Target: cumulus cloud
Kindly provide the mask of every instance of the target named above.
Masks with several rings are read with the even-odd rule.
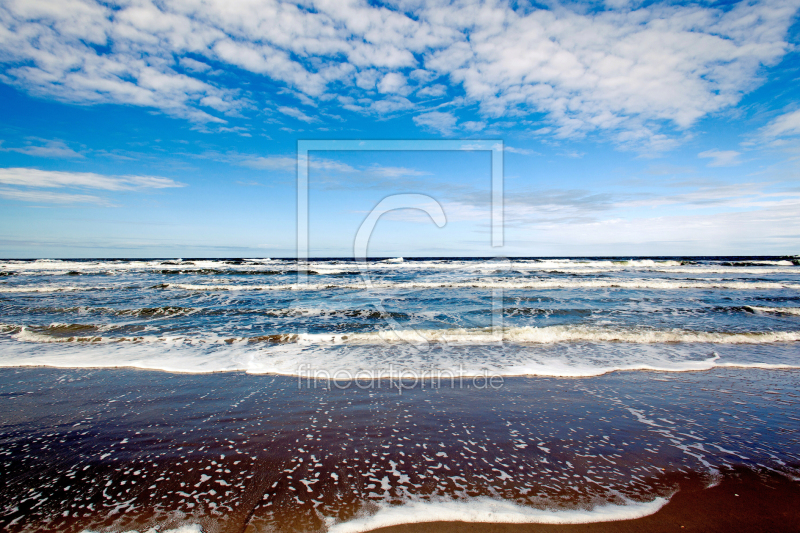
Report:
[[[476,132],[485,129],[486,123],[482,121],[469,121],[461,123],[461,127],[465,130],[471,132]]]
[[[408,87],[404,76],[395,72],[390,72],[383,77],[377,86],[379,92],[383,93],[407,95],[410,91],[409,87]]]
[[[240,73],[264,77],[314,100],[329,101],[331,91],[351,96],[355,101],[340,104],[348,111],[385,115],[416,107],[408,80],[419,86],[414,99],[460,94],[466,104],[476,104],[485,118],[516,117],[532,114],[545,117],[538,132],[559,138],[578,137],[600,132],[623,144],[669,148],[676,136],[706,115],[736,105],[744,93],[758,86],[761,67],[776,64],[791,48],[785,37],[798,7],[796,0],[769,0],[718,7],[701,4],[607,2],[604,10],[582,10],[569,4],[543,9],[522,8],[508,2],[397,0],[388,7],[357,0],[312,0],[299,4],[281,0],[258,0],[236,3],[185,1],[181,2],[64,0],[59,2],[5,1],[0,7],[0,62],[4,63],[1,80],[36,95],[85,104],[118,103],[149,107],[199,123],[219,123],[264,104],[251,99],[265,97],[240,90]],[[797,116],[789,114],[765,128],[765,136],[796,132]],[[211,76],[211,66],[232,76]],[[375,100],[375,89],[387,97]],[[422,126],[434,127],[421,118]]]
[[[738,158],[740,152],[729,150],[730,151],[711,150],[698,153],[698,157],[703,158],[709,158],[713,160],[707,165],[711,167],[726,166],[732,166],[740,164],[741,162]]]
[[[446,85],[439,84],[435,84],[430,86],[424,87],[417,91],[417,96],[424,97],[428,97],[435,98],[440,97],[446,95],[447,91]]]
[[[450,134],[455,126],[457,120],[453,113],[433,111],[432,112],[424,113],[417,116],[413,117],[413,121],[419,126],[424,127],[443,134]]]

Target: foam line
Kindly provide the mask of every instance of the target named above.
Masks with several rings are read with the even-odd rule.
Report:
[[[151,528],[141,533],[203,533],[203,530],[201,526],[197,524],[190,524],[188,525],[184,525],[174,529],[164,530],[160,530],[155,528]],[[84,530],[80,533],[98,533],[93,531],[89,530]],[[139,533],[136,531],[130,530],[132,531],[126,531],[126,533]]]
[[[440,289],[454,288],[487,289],[569,289],[660,289],[664,290],[687,289],[769,290],[800,289],[800,284],[780,282],[705,281],[693,280],[670,280],[650,279],[620,280],[529,280],[450,282],[377,282],[372,284],[373,289],[387,290]],[[156,288],[201,291],[253,291],[270,290],[293,291],[308,290],[312,291],[333,290],[365,290],[365,283],[328,283],[254,285],[240,284],[199,284],[165,283]]]
[[[305,346],[296,343],[263,345],[242,343],[201,344],[179,339],[158,339],[152,341],[113,343],[79,342],[44,344],[0,337],[0,367],[19,367],[42,366],[62,368],[134,368],[183,373],[241,372],[333,380],[403,378],[432,376],[434,372],[446,381],[450,376],[470,378],[491,375],[501,376],[592,377],[619,371],[649,371],[670,372],[707,371],[719,366],[749,369],[790,369],[793,361],[759,362],[748,358],[748,352],[723,358],[715,353],[685,349],[680,351],[662,346],[621,345],[613,347],[596,343],[587,349],[576,344],[543,351],[521,347],[504,349],[494,346],[420,350],[408,345],[379,347],[373,346]]]
[[[629,502],[623,505],[602,505],[589,510],[560,510],[538,509],[517,504],[513,502],[482,497],[465,500],[415,501],[396,506],[383,505],[375,514],[328,526],[328,533],[360,533],[380,528],[405,524],[446,521],[480,523],[545,524],[581,524],[635,519],[654,514],[662,508],[669,500],[665,498],[657,498],[650,502]]]
[[[502,332],[502,339],[507,342],[527,344],[549,344],[565,342],[619,342],[639,344],[681,343],[744,344],[765,344],[779,342],[794,342],[800,340],[800,331],[766,332],[710,332],[678,330],[616,329],[579,326],[550,326],[541,328],[533,327],[519,327],[505,328]],[[409,330],[391,330],[363,333],[335,334],[298,334],[299,343],[368,344],[440,342],[459,344],[491,344],[500,340],[500,335],[494,335],[490,329],[480,328],[471,329]]]
[[[720,332],[710,332],[673,329],[669,330],[606,328],[564,325],[540,327],[510,327],[494,332],[489,328],[429,329],[384,330],[355,333],[292,333],[274,334],[251,337],[225,337],[214,334],[201,334],[182,336],[137,335],[133,337],[104,337],[97,334],[120,328],[112,325],[68,324],[55,324],[33,327],[11,324],[0,324],[0,333],[8,334],[20,341],[45,343],[58,342],[85,342],[89,339],[96,343],[133,343],[186,342],[197,344],[279,344],[296,343],[302,345],[372,345],[440,343],[470,345],[493,345],[500,341],[516,344],[550,344],[584,342],[601,343],[654,344],[678,343],[729,344],[766,344],[795,342],[800,341],[800,331]]]

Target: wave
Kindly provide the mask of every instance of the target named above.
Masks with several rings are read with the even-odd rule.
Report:
[[[622,505],[609,504],[597,506],[590,510],[582,509],[559,510],[555,509],[540,509],[519,504],[511,501],[482,497],[477,497],[464,500],[452,500],[412,501],[399,505],[382,504],[374,514],[348,521],[333,524],[328,527],[328,533],[360,533],[381,528],[406,524],[432,522],[506,523],[521,524],[579,524],[636,519],[656,513],[668,502],[668,498],[656,498],[650,502],[638,502],[628,501]]]
[[[295,275],[299,273],[310,275],[318,275],[318,271],[308,270],[299,270],[295,269],[287,270],[255,270],[251,269],[247,270],[202,268],[200,269],[168,269],[152,270],[146,271],[149,273],[167,275],[218,275],[222,276],[231,275],[260,275],[264,276],[281,275]]]
[[[298,334],[298,343],[370,344],[397,343],[442,343],[465,344],[489,344],[500,341],[524,344],[549,344],[569,342],[611,342],[639,344],[688,343],[728,344],[763,344],[800,341],[800,331],[766,332],[708,332],[681,330],[617,329],[559,325],[543,327],[511,327],[493,332],[491,328],[451,329],[435,329],[384,330],[374,332],[339,334]]]
[[[219,308],[187,307],[171,305],[164,306],[121,309],[103,306],[35,307],[26,308],[26,312],[33,315],[47,314],[93,315],[91,314],[148,319],[176,318],[191,316],[243,316],[288,317],[305,317],[371,319],[383,319],[387,318],[408,319],[412,317],[429,318],[431,313],[409,313],[397,311],[380,311],[376,309],[346,308],[342,309],[291,307],[283,308],[235,307]],[[503,309],[504,316],[511,317],[533,316],[552,317],[587,317],[596,314],[608,314],[614,311],[590,308],[529,307],[512,305],[527,300],[527,298],[508,298],[508,304]],[[800,316],[800,307],[771,307],[748,305],[740,306],[721,306],[701,308],[663,308],[658,311],[671,314],[680,313],[694,315],[709,313],[741,313],[760,315],[771,315],[769,314]],[[544,301],[551,300],[534,296],[534,301]],[[625,310],[627,314],[635,311]],[[650,314],[652,310],[644,312]]]
[[[191,315],[200,311],[199,309],[177,306],[162,306],[158,307],[154,307],[127,309],[112,309],[113,314],[120,316],[138,317],[147,318],[153,318],[174,317]]]
[[[796,259],[790,260],[766,261],[724,261],[720,262],[720,265],[725,266],[741,267],[764,266],[795,266],[800,265],[800,261]]]
[[[12,260],[0,261],[0,268],[5,271],[48,274],[74,272],[84,273],[142,271],[169,274],[177,272],[189,274],[234,274],[260,270],[264,274],[268,274],[264,267],[268,267],[274,272],[284,274],[304,268],[310,268],[321,273],[337,272],[341,270],[358,271],[358,265],[350,259],[310,260],[306,262],[299,262],[293,259],[280,260],[264,259],[206,259],[202,260],[116,260],[40,260],[32,261]],[[717,260],[583,259],[506,259],[501,263],[515,270],[530,271],[559,271],[579,273],[641,271],[687,273],[792,273],[800,263],[797,258],[766,260]],[[415,259],[409,260],[400,257],[368,261],[369,268],[388,271],[441,270],[454,270],[469,271],[497,267],[497,260],[433,259]]]
[[[464,500],[440,499],[408,501],[400,505],[376,504],[377,510],[371,514],[346,521],[338,521],[332,518],[326,518],[328,533],[360,533],[386,527],[415,523],[438,522],[497,523],[512,524],[583,524],[637,519],[654,514],[669,502],[669,498],[658,497],[649,502],[637,502],[629,500],[622,504],[612,504],[598,505],[591,509],[541,509],[527,506],[511,501],[485,497],[475,497]],[[163,533],[204,533],[200,524],[187,524],[174,529],[163,530]],[[91,530],[84,530],[80,533],[97,533]]]
[[[209,333],[182,335],[139,335],[132,337],[103,337],[95,334],[106,332],[129,332],[144,331],[146,327],[138,325],[61,324],[57,323],[46,326],[32,326],[0,324],[0,332],[13,335],[20,340],[32,342],[170,342],[183,341],[200,344],[271,343],[297,343],[303,345],[344,345],[427,344],[493,345],[501,341],[521,345],[573,343],[681,344],[764,344],[800,342],[800,331],[718,332],[696,331],[675,329],[661,330],[638,328],[606,328],[570,325],[510,327],[495,330],[489,328],[413,329],[394,329],[349,333],[279,333],[251,336],[227,337]]]
[[[800,368],[796,365],[777,363],[751,362],[721,362],[714,365],[718,367],[728,368],[759,369],[772,370],[777,369],[793,369]]]
[[[381,311],[373,309],[330,309],[308,308],[287,308],[283,309],[268,309],[250,310],[247,312],[262,315],[280,317],[329,317],[352,318],[375,319],[395,318],[396,319],[407,319],[410,315],[407,313],[401,312]]]
[[[100,290],[114,288],[112,287],[92,287],[70,286],[17,286],[13,287],[5,286],[0,286],[0,293],[37,293],[60,292],[67,292],[91,290]]]
[[[539,289],[543,290],[558,289],[657,289],[667,290],[690,289],[757,290],[800,289],[800,283],[771,282],[713,281],[638,279],[636,280],[529,280],[495,281],[433,282],[376,282],[371,284],[372,289],[387,290],[440,289],[454,288],[487,289]],[[163,289],[177,289],[197,291],[299,291],[308,290],[312,291],[333,290],[367,290],[365,283],[324,283],[256,285],[234,284],[198,284],[164,283],[151,287]]]
[[[252,343],[245,339],[165,337],[144,337],[115,342],[70,342],[47,340],[24,335],[0,336],[0,367],[20,367],[43,366],[61,368],[132,368],[187,373],[240,372],[259,374],[292,376],[302,379],[340,381],[398,379],[457,379],[531,376],[569,378],[593,377],[615,372],[681,372],[708,371],[718,367],[772,370],[798,369],[793,351],[787,348],[768,361],[753,360],[753,352],[738,345],[720,345],[710,352],[708,344],[699,349],[683,346],[597,343],[586,345],[577,344],[531,345],[430,345],[388,344],[383,345],[309,344],[301,343],[299,337],[288,334],[257,338]]]
[[[554,316],[583,317],[593,315],[593,310],[589,309],[573,308],[569,309],[551,308],[512,307],[505,307],[503,310],[504,315],[509,317],[518,316],[529,316],[542,315],[548,317]]]
[[[58,342],[118,342],[122,340],[133,340],[136,338],[122,337],[103,337],[102,333],[117,332],[123,332],[127,333],[145,331],[148,327],[139,325],[84,324],[72,323],[55,323],[45,326],[26,326],[10,324],[0,324],[0,333],[14,335],[18,340],[43,343]]]
[[[744,309],[749,312],[756,314],[778,314],[785,315],[800,316],[800,308],[796,307],[770,307],[748,306],[744,306]]]
[[[286,317],[308,317],[362,319],[383,319],[387,318],[404,319],[410,318],[413,314],[395,311],[380,311],[376,309],[360,309],[356,308],[336,309],[292,307],[288,308],[246,308],[242,307],[222,308],[211,308],[189,307],[167,305],[167,306],[121,309],[103,306],[99,307],[83,306],[59,307],[39,307],[27,308],[26,312],[33,315],[41,314],[99,315],[151,319],[177,318],[192,316],[261,316],[281,318]],[[548,313],[558,313],[558,311],[548,311]]]

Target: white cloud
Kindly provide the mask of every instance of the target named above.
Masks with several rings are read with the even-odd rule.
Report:
[[[221,161],[230,162],[249,168],[260,170],[272,170],[288,172],[296,172],[298,161],[298,156],[259,156],[244,154],[230,154],[223,156],[212,154],[210,157]],[[309,166],[314,169],[341,172],[353,172],[354,168],[349,165],[333,160],[312,156],[308,159]]]
[[[193,59],[188,57],[183,57],[179,59],[180,65],[185,68],[193,72],[206,72],[212,68],[207,64]]]
[[[486,123],[482,121],[469,121],[461,123],[461,127],[466,130],[472,132],[480,131],[486,128]]]
[[[445,135],[450,134],[455,126],[457,119],[452,113],[434,111],[432,112],[424,113],[413,118],[413,121],[419,126],[428,128]]]
[[[317,122],[319,119],[307,115],[299,109],[286,106],[281,106],[276,109],[281,113],[307,123]]]
[[[355,79],[357,86],[363,89],[374,89],[379,76],[379,72],[375,70],[364,70],[357,73]]]
[[[14,200],[37,203],[80,204],[93,204],[105,206],[112,206],[106,199],[92,195],[62,193],[46,191],[17,190],[0,187],[0,197],[7,199]]]
[[[772,139],[784,136],[795,135],[800,135],[800,110],[796,110],[782,115],[773,120],[760,130],[761,136],[767,139]]]
[[[614,213],[599,220],[567,224],[557,222],[523,226],[506,231],[507,245],[511,251],[518,249],[530,254],[532,248],[539,255],[617,254],[622,255],[671,255],[792,254],[796,252],[797,235],[800,231],[800,219],[796,216],[800,202],[796,200],[772,205],[760,209],[708,214],[673,214],[632,217],[619,217]]]
[[[87,188],[111,191],[127,191],[139,189],[153,188],[158,189],[165,188],[182,187],[186,185],[167,178],[147,176],[107,176],[93,173],[77,172],[51,171],[28,168],[0,168],[0,184],[40,188],[58,188],[62,187],[75,188]]]
[[[394,72],[390,72],[383,77],[377,86],[379,92],[386,94],[397,94],[406,95],[411,91],[407,85],[405,77],[401,74]]]
[[[73,150],[62,141],[53,140],[35,139],[44,143],[39,145],[30,143],[24,146],[5,148],[0,147],[0,151],[7,151],[16,152],[38,157],[59,158],[83,158],[83,155]]]
[[[268,157],[252,156],[236,156],[232,158],[221,158],[225,161],[232,160],[242,166],[255,169],[292,171],[296,170],[297,164],[297,158],[289,156],[272,156]]]
[[[687,128],[702,116],[737,103],[742,92],[754,86],[759,64],[773,64],[789,47],[783,40],[788,22],[779,17],[793,15],[797,6],[787,3],[740,4],[727,11],[655,4],[632,12],[608,12],[586,15],[565,11],[534,11],[527,15],[513,13],[480,19],[475,31],[484,38],[454,45],[430,54],[425,64],[450,73],[452,79],[462,83],[468,96],[479,102],[485,114],[501,116],[512,110],[543,110],[556,127],[555,136],[568,137],[596,130],[622,131],[626,136],[623,142],[648,142],[657,133],[660,122],[666,121],[678,128]],[[458,21],[457,15],[447,19]]]
[[[385,114],[416,106],[407,97],[406,77],[424,85],[436,79],[448,79],[453,92],[478,105],[485,118],[544,114],[550,136],[565,138],[600,132],[623,144],[668,148],[675,143],[673,130],[686,130],[704,116],[736,105],[743,94],[758,86],[761,67],[775,64],[791,49],[785,38],[798,8],[795,0],[767,0],[717,8],[703,4],[675,5],[670,2],[647,4],[611,2],[608,10],[577,10],[568,4],[547,9],[512,9],[507,2],[429,2],[397,0],[392,9],[359,1],[310,0],[302,4],[279,0],[255,0],[237,3],[185,1],[164,3],[145,0],[115,4],[76,0],[53,2],[9,0],[0,4],[0,60],[5,66],[0,79],[36,95],[85,104],[120,103],[154,108],[196,122],[225,122],[225,117],[256,107],[237,85],[241,71],[265,77],[316,100],[326,100],[332,90],[372,101],[375,88],[393,97],[369,103],[345,103],[343,108],[359,112]],[[774,136],[797,132],[797,116],[791,113],[771,123],[763,133]],[[418,97],[445,96],[441,84],[419,88]],[[209,76],[205,59],[237,76]]]
[[[409,75],[412,79],[420,83],[427,83],[431,81],[437,77],[436,73],[422,69],[415,69],[410,72]]]
[[[424,97],[429,97],[434,98],[443,96],[447,94],[447,89],[444,85],[440,84],[437,84],[425,87],[424,87],[417,91],[417,96]]]
[[[519,154],[524,155],[541,155],[537,152],[532,150],[526,149],[517,148],[509,146],[504,146],[504,151],[506,152]]]
[[[365,167],[355,167],[343,162],[316,156],[312,154],[308,159],[309,168],[313,170],[341,174],[346,178],[344,185],[356,183],[360,186],[367,184],[371,186],[385,185],[388,180],[396,180],[400,178],[414,178],[428,175],[428,172],[416,170],[411,168],[380,165],[376,164]],[[291,173],[296,172],[298,161],[297,156],[288,155],[282,156],[258,156],[250,154],[226,154],[208,153],[205,157],[238,165],[257,170],[270,170]]]
[[[400,96],[394,96],[381,100],[373,101],[369,106],[368,110],[379,115],[384,115],[399,111],[406,110],[414,107],[414,104],[404,97]]]
[[[373,165],[365,170],[365,172],[385,178],[390,178],[411,177],[428,175],[428,172],[420,171],[403,167],[390,167],[378,165]]]
[[[738,158],[740,152],[729,150],[730,151],[711,150],[698,153],[698,157],[703,158],[709,158],[713,160],[708,165],[709,167],[728,166],[732,166],[740,164],[741,162]]]

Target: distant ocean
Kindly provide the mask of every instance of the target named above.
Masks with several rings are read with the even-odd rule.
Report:
[[[0,459],[4,480],[0,493],[0,526],[9,531],[117,531],[180,528],[184,531],[363,531],[382,526],[436,520],[532,523],[579,523],[634,518],[657,513],[692,475],[710,484],[742,468],[797,479],[800,473],[800,260],[796,257],[619,258],[472,258],[370,259],[364,274],[355,261],[332,258],[299,263],[292,259],[0,260]]]

